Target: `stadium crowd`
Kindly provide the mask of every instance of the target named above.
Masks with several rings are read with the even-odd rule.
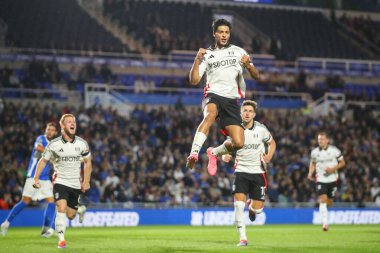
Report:
[[[170,206],[183,205],[187,206],[198,205],[212,206],[233,204],[231,189],[233,177],[233,164],[220,163],[217,176],[211,178],[207,172],[207,157],[203,151],[197,168],[192,171],[186,170],[185,165],[187,152],[191,145],[193,133],[201,119],[201,112],[199,107],[159,107],[151,110],[144,106],[137,106],[128,119],[119,115],[115,110],[100,107],[84,108],[57,107],[57,105],[45,106],[38,104],[21,105],[6,102],[0,116],[0,145],[0,209],[10,209],[21,197],[29,157],[35,138],[42,133],[46,122],[57,122],[62,113],[73,113],[77,116],[78,134],[89,142],[93,159],[93,175],[90,189],[87,195],[90,202],[119,203],[141,202],[146,203],[159,203]],[[277,203],[283,206],[297,202],[315,202],[317,198],[314,183],[307,180],[308,167],[311,148],[317,146],[316,135],[318,131],[327,129],[331,136],[334,144],[342,150],[348,166],[341,171],[337,201],[344,202],[358,202],[361,207],[366,202],[375,202],[380,205],[379,170],[380,119],[373,112],[356,109],[352,118],[343,113],[336,116],[313,118],[304,111],[298,110],[259,110],[257,120],[267,125],[277,142],[277,150],[268,171],[269,193],[268,203]],[[214,127],[204,147],[213,146],[223,141],[224,137]]]
[[[0,81],[4,87],[11,88],[24,88],[33,89],[37,88],[52,89],[52,84],[60,84],[70,90],[75,90],[83,92],[84,83],[106,83],[134,87],[135,92],[149,92],[156,87],[171,88],[191,88],[196,87],[189,84],[188,77],[166,77],[146,76],[136,75],[132,77],[113,73],[111,68],[106,64],[98,66],[91,63],[78,66],[72,66],[69,71],[62,71],[56,62],[38,61],[31,61],[25,65],[22,69],[15,70],[6,66],[0,69]],[[250,90],[257,91],[296,92],[303,92],[310,93],[314,100],[320,97],[326,92],[337,92],[345,94],[347,100],[380,101],[380,88],[375,85],[346,85],[343,77],[339,75],[325,75],[321,76],[301,70],[297,73],[262,72],[260,81],[247,80],[247,85]]]

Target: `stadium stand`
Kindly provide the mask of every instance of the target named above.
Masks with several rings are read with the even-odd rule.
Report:
[[[279,40],[282,48],[268,50],[282,59],[293,59],[304,56],[315,57],[366,59],[372,57],[359,47],[352,43],[349,38],[345,37],[338,28],[320,12],[316,11],[288,10],[263,7],[231,6],[231,4],[205,5],[198,3],[145,1],[116,1],[110,0],[104,2],[104,15],[111,15],[113,19],[128,27],[129,32],[144,40],[145,45],[151,46],[154,53],[167,54],[170,49],[180,49],[195,50],[201,47],[206,47],[210,42],[210,26],[204,24],[211,24],[212,17],[214,11],[233,13],[244,18],[273,40]],[[193,21],[188,23],[189,17],[202,17],[190,20]],[[249,51],[256,52],[257,48],[250,48]],[[165,12],[165,18],[161,17]]]
[[[142,41],[152,54],[168,55],[172,50],[196,50],[200,47],[207,47],[212,42],[211,29],[210,25],[213,18],[213,13],[226,11],[242,18],[271,38],[272,43],[267,47],[256,44],[257,40],[250,42],[242,42],[238,36],[233,34],[233,40],[238,44],[245,45],[248,51],[253,52],[270,53],[281,59],[293,60],[299,57],[315,57],[355,59],[372,59],[378,57],[377,53],[366,50],[360,47],[355,38],[344,33],[343,29],[330,20],[319,11],[293,10],[242,5],[210,4],[199,2],[143,1],[129,0],[119,1],[113,0],[103,1],[103,14],[111,19],[114,23],[124,27],[127,34]],[[62,49],[116,52],[130,52],[131,50],[124,45],[87,14],[74,0],[65,1],[61,0],[54,2],[43,0],[25,2],[20,0],[12,1],[6,0],[1,2],[0,17],[8,25],[7,46],[26,48]],[[378,29],[375,22],[357,20],[355,29],[361,29],[362,33],[371,40],[378,40],[375,33]]]
[[[6,46],[11,47],[27,48],[50,49],[60,49],[73,50],[94,51],[117,52],[130,51],[123,44],[101,26],[93,19],[89,17],[87,13],[78,6],[77,1],[73,0],[59,0],[55,1],[43,0],[28,1],[16,0],[5,0],[0,2],[0,18],[4,20],[8,27],[8,31],[6,41]]]
[[[371,17],[369,16],[365,18],[363,16],[357,17],[349,17],[345,15],[342,15],[339,20],[344,24],[353,29],[357,32],[362,36],[366,38],[373,43],[378,47],[380,47],[380,22],[377,22],[371,19]]]
[[[82,98],[84,95],[84,83],[107,83],[132,88],[135,93],[158,93],[163,91],[155,91],[156,88],[165,88],[169,89],[184,88],[191,88],[188,82],[187,76],[158,75],[149,75],[113,73],[112,67],[106,64],[98,65],[91,63],[85,64],[79,67],[74,64],[66,71],[60,70],[60,65],[53,61],[32,61],[20,69],[13,69],[7,66],[0,69],[0,79],[4,87],[17,89],[24,88],[34,89],[35,88],[45,89],[55,92],[63,88],[81,93]],[[323,75],[301,70],[300,72],[272,72],[262,72],[262,79],[258,82],[248,79],[247,84],[248,88],[254,92],[260,91],[269,92],[305,92],[310,94],[314,100],[322,96],[325,92],[342,93],[346,96],[347,100],[364,101],[380,101],[380,85],[368,84],[343,77],[345,76],[328,74]],[[17,97],[13,91],[2,94],[6,97]],[[197,104],[199,94],[194,92],[195,99],[193,104]],[[157,100],[164,103],[166,99]],[[141,101],[147,101],[141,96]]]

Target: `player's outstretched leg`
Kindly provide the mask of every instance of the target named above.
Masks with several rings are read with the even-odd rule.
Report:
[[[50,238],[54,233],[55,216],[56,214],[55,207],[55,203],[48,203],[45,209],[44,216],[43,218],[44,222],[43,227],[41,232],[41,236],[45,238]]]
[[[61,212],[57,212],[55,222],[56,230],[59,240],[58,244],[58,248],[66,248],[66,242],[64,236],[64,235],[66,228],[66,213]]]
[[[217,162],[218,158],[212,153],[213,147],[211,147],[207,149],[207,155],[209,160],[208,163],[208,173],[212,176],[214,176],[217,172]]]
[[[322,225],[323,223],[322,227],[323,231],[327,232],[329,230],[328,221],[328,215],[327,204],[325,203],[320,203],[319,205],[319,209],[322,219]]]
[[[236,200],[234,202],[235,223],[235,224],[240,237],[240,240],[238,244],[237,245],[238,247],[242,246],[246,246],[248,245],[246,233],[246,229],[244,215],[245,202],[244,201],[240,201]]]
[[[11,222],[28,204],[22,201],[21,201],[18,203],[13,207],[5,221],[1,224],[1,234],[4,236],[6,236],[6,234]]]

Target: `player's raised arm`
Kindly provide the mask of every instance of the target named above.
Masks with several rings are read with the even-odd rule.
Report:
[[[195,58],[191,69],[189,74],[190,84],[195,85],[199,84],[200,81],[202,77],[203,76],[204,71],[200,71],[200,64],[202,63],[204,55],[206,54],[206,49],[202,48],[200,48]]]
[[[241,62],[245,68],[246,68],[253,79],[258,80],[260,79],[260,74],[256,67],[251,63],[250,58],[248,55],[243,55],[241,61]]]
[[[37,166],[35,175],[34,180],[33,187],[36,188],[40,188],[39,179],[41,173],[45,167],[47,162],[45,158],[43,156],[39,161]]]
[[[89,157],[84,158],[84,177],[83,182],[81,188],[82,192],[84,192],[90,188],[90,180],[92,169],[91,155],[87,156]]]

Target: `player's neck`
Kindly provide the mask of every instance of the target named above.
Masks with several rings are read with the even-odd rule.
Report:
[[[245,123],[246,122],[243,123],[244,127],[249,129],[253,127],[254,122],[252,119],[252,121]]]
[[[73,142],[73,141],[75,137],[75,135],[74,135],[71,137],[65,133],[62,134],[63,139],[67,142]]]
[[[221,49],[226,47],[230,44],[228,43],[224,45],[217,43],[215,43],[215,48],[217,49]]]

